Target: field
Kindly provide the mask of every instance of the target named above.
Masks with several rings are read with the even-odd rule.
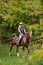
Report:
[[[39,43],[38,45],[36,44],[35,46],[35,44],[31,46],[30,47],[30,51],[28,55],[26,48],[25,51],[26,52],[23,52],[21,46],[19,49],[20,57],[17,57],[16,52],[16,47],[14,46],[11,52],[11,55],[9,57],[9,47],[11,46],[5,45],[0,44],[0,65],[31,65],[29,64],[34,65],[40,65],[38,64],[43,65],[43,57],[42,59],[43,55],[43,49],[42,45],[39,49],[38,47]],[[25,56],[25,58],[22,57]],[[40,53],[40,54],[39,55],[39,53]]]
[[[0,0],[0,65],[43,65],[43,41],[41,46],[41,40],[43,40],[43,0]],[[5,45],[1,43],[2,39],[2,37],[4,37],[8,39],[9,38],[13,37],[15,35],[19,34],[18,31],[19,23],[22,22],[23,22],[24,26],[26,30],[27,31],[32,30],[33,32],[32,38],[31,38],[29,42],[30,42],[29,47],[29,54],[26,52],[28,52],[26,48],[25,47],[25,51],[24,53],[21,46],[19,49],[20,57],[17,57],[16,52],[16,46],[14,46],[11,52],[11,54],[9,57],[9,53],[10,45],[5,44],[7,45]]]

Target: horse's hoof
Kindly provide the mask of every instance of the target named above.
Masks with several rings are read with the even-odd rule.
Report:
[[[0,64],[2,61],[3,60],[0,60]]]
[[[26,57],[28,56],[23,56],[24,59],[28,58]]]
[[[17,53],[17,56],[20,57],[19,53]]]
[[[23,59],[25,59],[25,56],[23,56]]]
[[[10,52],[9,55],[10,57]]]

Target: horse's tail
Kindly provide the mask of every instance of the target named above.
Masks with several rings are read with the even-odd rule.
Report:
[[[11,42],[12,39],[11,38],[9,39],[4,40],[5,43],[10,42]]]
[[[2,44],[4,44],[9,42],[9,44],[12,40],[12,38],[9,38],[9,39],[5,37],[2,37],[1,40]]]

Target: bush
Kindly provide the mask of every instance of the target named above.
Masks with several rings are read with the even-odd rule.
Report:
[[[31,65],[43,65],[43,50],[36,50],[34,54],[30,56],[29,60],[30,60]]]

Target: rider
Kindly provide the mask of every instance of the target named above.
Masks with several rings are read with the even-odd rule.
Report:
[[[26,31],[22,22],[21,21],[18,27],[19,37],[19,39],[17,45],[19,45],[19,43],[22,38],[26,32]]]

